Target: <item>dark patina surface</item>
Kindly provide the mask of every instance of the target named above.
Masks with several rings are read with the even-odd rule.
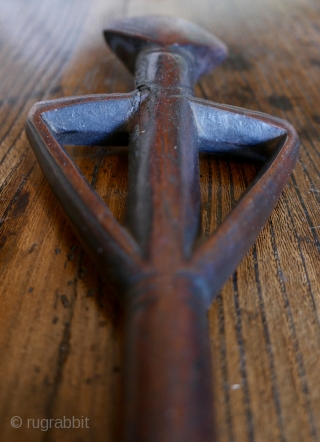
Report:
[[[193,97],[193,85],[200,77],[222,62],[227,53],[226,47],[215,37],[187,21],[166,17],[146,17],[115,21],[104,33],[110,47],[136,76],[136,91],[126,94],[98,95],[69,98],[39,103],[32,108],[27,123],[27,135],[46,177],[83,243],[104,277],[123,294],[126,318],[123,440],[141,442],[214,441],[210,358],[206,311],[224,283],[253,243],[277,201],[294,165],[298,150],[298,138],[293,128],[285,121],[260,113],[205,101]],[[236,206],[212,236],[206,241],[201,237],[200,214],[200,188],[198,162],[199,150],[251,160],[264,160],[264,166]],[[120,226],[108,208],[90,187],[64,149],[62,145],[121,145],[129,138],[129,189],[126,227]]]

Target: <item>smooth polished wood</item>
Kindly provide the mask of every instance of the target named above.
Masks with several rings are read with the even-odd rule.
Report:
[[[120,357],[121,337],[121,312],[116,302],[105,290],[92,265],[80,247],[47,185],[26,140],[23,130],[27,111],[35,101],[91,93],[129,92],[133,87],[132,78],[104,45],[100,31],[111,18],[144,14],[166,13],[183,17],[204,26],[226,42],[231,49],[230,59],[198,83],[196,92],[199,97],[269,113],[286,119],[296,127],[302,140],[300,155],[296,169],[276,208],[256,243],[222,291],[210,311],[211,338],[215,385],[215,407],[219,441],[311,441],[320,438],[319,354],[319,224],[319,161],[318,138],[320,122],[318,83],[320,31],[317,25],[320,9],[310,1],[256,2],[249,0],[182,2],[129,1],[125,2],[79,1],[77,5],[56,0],[47,4],[34,0],[27,3],[5,0],[0,5],[1,35],[0,71],[1,105],[1,240],[0,261],[1,283],[0,324],[0,401],[1,441],[112,440],[113,424],[119,405],[119,389],[122,367]],[[256,167],[217,160],[210,156],[202,156],[200,162],[204,228],[208,235],[225,217],[256,173]],[[72,148],[71,152],[87,178],[102,196],[119,220],[123,220],[127,186],[127,155],[116,156],[101,149]],[[64,418],[89,418],[89,428],[40,430],[27,428],[27,420]],[[9,419],[21,415],[23,422],[21,429],[12,429]]]

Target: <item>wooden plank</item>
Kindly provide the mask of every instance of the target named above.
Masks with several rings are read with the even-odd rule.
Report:
[[[71,95],[131,91],[134,86],[132,77],[106,47],[101,36],[101,29],[112,17],[165,13],[190,19],[217,34],[230,48],[230,58],[212,73],[203,78],[196,88],[196,96],[265,112],[287,119],[296,127],[302,142],[298,163],[286,189],[257,241],[223,289],[209,312],[218,439],[222,442],[269,441],[317,441],[320,437],[319,358],[320,354],[319,319],[320,300],[319,267],[320,233],[319,132],[320,7],[312,0],[255,1],[251,0],[183,1],[127,0],[81,0],[74,2],[31,0],[22,6],[20,1],[3,0],[0,5],[0,268],[1,287],[0,320],[0,401],[1,441],[112,441],[119,403],[122,366],[121,360],[122,316],[119,304],[106,290],[78,242],[48,187],[24,135],[24,124],[28,110],[35,101]],[[231,163],[205,155],[200,157],[204,233],[208,236],[229,212],[257,171],[257,166]],[[127,162],[124,149],[118,154],[111,150],[72,148],[70,152],[88,180],[102,196],[118,219],[123,221],[127,186]],[[27,428],[36,426],[39,418],[44,428],[48,419],[64,418],[88,418],[88,428],[68,429]],[[24,419],[21,428],[13,429],[9,421],[15,415]]]

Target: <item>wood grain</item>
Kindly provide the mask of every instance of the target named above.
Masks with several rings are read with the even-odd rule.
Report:
[[[302,142],[297,166],[277,206],[253,247],[224,288],[209,312],[218,436],[218,442],[273,441],[320,441],[320,289],[319,277],[320,223],[319,141],[320,125],[320,5],[314,0],[215,0],[161,0],[80,0],[76,1],[3,0],[0,5],[0,279],[1,283],[0,324],[0,441],[95,441],[111,441],[117,415],[122,368],[121,355],[121,308],[105,289],[92,265],[84,253],[47,185],[24,134],[24,125],[28,110],[36,101],[72,95],[108,92],[126,92],[133,89],[133,79],[103,43],[101,31],[106,23],[114,17],[164,13],[190,19],[212,31],[230,47],[230,59],[197,84],[196,95],[218,102],[262,111],[286,119],[296,127]],[[222,161],[204,154],[200,159],[204,231],[208,236],[229,212],[257,171],[256,166]],[[118,156],[113,150],[70,148],[70,152],[88,180],[104,199],[119,220],[123,220],[127,188],[127,162],[124,148]],[[59,419],[88,417],[89,428],[41,430],[27,427],[28,419]],[[21,429],[12,428],[9,421],[14,415],[23,418]]]

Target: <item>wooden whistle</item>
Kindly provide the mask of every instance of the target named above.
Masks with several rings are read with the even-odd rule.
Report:
[[[136,90],[130,93],[91,95],[37,103],[30,112],[26,128],[27,135],[43,171],[84,246],[104,277],[116,287],[124,301],[125,317],[124,417],[121,440],[127,442],[214,442],[214,427],[211,364],[207,322],[207,310],[215,296],[253,243],[277,201],[293,169],[298,151],[298,139],[295,131],[286,121],[264,114],[194,98],[193,85],[202,76],[224,60],[227,54],[226,46],[210,33],[189,22],[176,18],[156,16],[124,19],[111,23],[104,35],[110,47],[136,77]],[[199,152],[208,152],[246,159],[264,161],[264,166],[231,212],[208,240],[201,237],[200,181],[198,159]],[[126,136],[129,141],[129,182],[126,225],[120,226],[108,208],[86,181],[64,149],[63,145],[121,145]]]

